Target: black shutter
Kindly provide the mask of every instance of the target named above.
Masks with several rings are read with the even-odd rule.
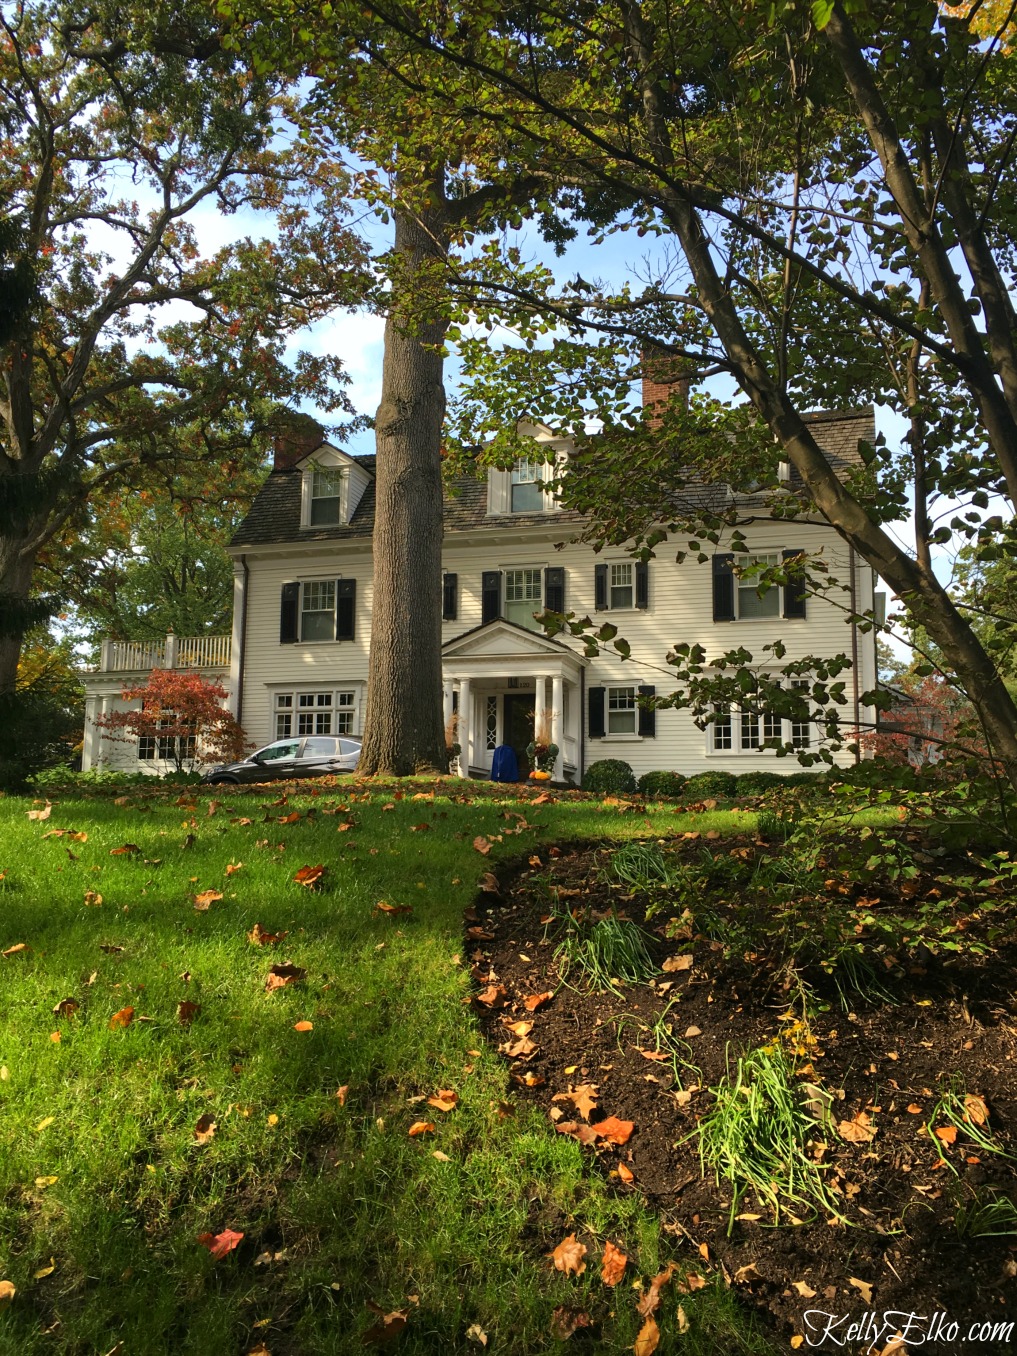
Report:
[[[590,738],[603,738],[606,732],[605,721],[605,687],[590,687],[588,691],[588,733]]]
[[[501,597],[501,571],[482,571],[482,624],[486,624],[499,618],[502,612]]]
[[[806,615],[806,588],[804,580],[800,577],[794,576],[789,578],[783,589],[784,599],[783,617],[787,619],[804,619]],[[800,558],[803,553],[799,551],[785,550],[782,555],[785,568],[792,562]]]
[[[608,606],[608,565],[598,563],[595,567],[595,610],[606,610]]]
[[[282,586],[281,595],[280,620],[280,644],[296,643],[299,637],[298,627],[300,587],[299,583],[287,583]]]
[[[734,554],[720,554],[712,556],[713,581],[713,618],[714,622],[735,620],[735,583],[732,566],[734,558]]]
[[[656,710],[652,708],[644,708],[641,704],[638,708],[638,734],[644,737],[655,738],[656,732]],[[638,690],[639,697],[655,697],[655,685],[639,685]]]
[[[635,608],[641,610],[648,610],[649,600],[648,561],[636,561],[635,566]]]
[[[565,613],[565,571],[563,567],[545,567],[544,574],[544,605],[546,610],[558,613]]]
[[[445,573],[443,577],[443,599],[442,620],[447,621],[455,621],[457,617],[458,585],[458,578],[456,573]]]
[[[353,640],[355,633],[356,579],[339,579],[337,583],[336,628],[336,640]]]

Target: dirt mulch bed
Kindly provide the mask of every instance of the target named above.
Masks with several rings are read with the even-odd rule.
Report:
[[[843,1318],[822,1350],[880,1351],[893,1327],[878,1342],[851,1340],[847,1327],[867,1313],[917,1315],[907,1348],[941,1352],[1015,1350],[1004,1335],[970,1334],[971,1324],[1017,1321],[1017,1236],[960,1236],[957,1215],[979,1201],[1017,1197],[1017,1162],[985,1151],[959,1134],[939,1152],[926,1124],[945,1077],[956,1076],[967,1093],[982,1099],[995,1143],[1017,1154],[1017,946],[1001,928],[985,955],[902,954],[889,980],[898,1001],[846,1011],[834,1000],[803,1027],[787,1019],[789,998],[764,962],[680,926],[685,900],[675,900],[646,923],[656,964],[692,957],[651,983],[604,992],[562,985],[554,959],[561,920],[547,922],[551,909],[618,910],[643,924],[645,901],[611,881],[610,862],[617,849],[542,850],[540,856],[502,872],[498,894],[492,877],[467,918],[466,947],[480,991],[475,1001],[488,1037],[506,1053],[517,1098],[541,1107],[560,1132],[577,1136],[621,1190],[639,1190],[660,1213],[666,1229],[686,1240],[691,1269],[720,1271],[784,1341],[807,1334],[813,1350],[825,1320],[804,1313],[816,1310]],[[696,1123],[714,1105],[712,1092],[741,1054],[769,1043],[789,1053],[799,1081],[832,1093],[829,1114],[817,1121],[813,1148],[845,1224],[824,1211],[774,1229],[772,1212],[749,1191],[738,1202],[730,1231],[732,1187],[701,1168]],[[692,1068],[660,1058],[652,1028],[663,1016]],[[938,863],[904,891],[919,899],[950,868],[970,871],[970,863]],[[744,838],[711,848],[750,861],[763,848]],[[635,1125],[624,1144],[596,1131],[608,1116]],[[702,857],[703,842],[668,844],[677,859]],[[538,1227],[533,1247],[542,1254],[561,1240]],[[566,1094],[591,1084],[595,1107]],[[882,901],[900,905],[893,882],[882,883]],[[523,999],[550,992],[554,996],[530,1011]],[[533,1022],[522,1037],[508,1023]]]

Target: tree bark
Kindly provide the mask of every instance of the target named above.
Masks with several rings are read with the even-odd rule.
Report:
[[[386,323],[381,401],[376,418],[377,467],[374,538],[374,583],[365,736],[358,770],[365,775],[407,775],[421,769],[444,770],[445,746],[442,716],[441,637],[441,595],[442,505],[441,436],[445,407],[442,346],[447,326],[441,276],[447,243],[447,217],[440,175],[436,175],[422,207],[401,206],[395,213],[395,272],[392,303]]]
[[[16,688],[19,662],[26,626],[21,620],[28,610],[34,563],[34,556],[26,556],[18,554],[16,541],[8,540],[0,543],[0,695],[13,693]],[[13,548],[9,554],[4,550],[8,547]]]

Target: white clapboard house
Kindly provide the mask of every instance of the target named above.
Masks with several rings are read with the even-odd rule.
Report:
[[[760,592],[733,570],[734,553],[720,547],[706,566],[665,553],[643,564],[621,549],[600,552],[573,540],[582,523],[577,514],[561,510],[547,488],[551,465],[534,461],[451,486],[444,505],[443,692],[446,719],[455,711],[462,775],[485,776],[496,747],[507,742],[521,755],[539,727],[561,748],[556,775],[580,782],[585,769],[602,758],[624,758],[638,775],[653,770],[795,770],[759,746],[773,735],[815,749],[816,729],[732,711],[703,731],[686,711],[645,709],[638,698],[668,691],[665,655],[676,642],[700,642],[711,656],[740,644],[760,657],[765,644],[780,637],[788,657],[845,653],[853,657],[845,721],[868,718],[858,696],[876,685],[874,636],[844,620],[875,605],[873,573],[816,514],[785,521],[770,517],[765,496],[715,489],[755,519],[746,534],[754,554],[776,560],[800,550],[821,550],[834,576],[850,583],[849,604],[828,601],[789,587]],[[360,735],[363,729],[371,631],[374,458],[351,455],[302,429],[277,441],[274,467],[233,539],[235,602],[232,638],[176,639],[158,657],[139,647],[106,645],[101,669],[87,678],[89,716],[116,705],[121,685],[143,679],[146,666],[181,659],[227,681],[235,713],[256,745],[301,734]],[[579,641],[545,636],[533,619],[544,608],[613,621],[632,647],[628,661],[608,651],[587,659]],[[810,415],[814,432],[836,470],[859,464],[859,442],[874,437],[872,409]],[[89,720],[84,763],[168,771],[157,740],[139,748],[103,739]],[[550,444],[567,476],[568,442],[538,426],[535,437]]]

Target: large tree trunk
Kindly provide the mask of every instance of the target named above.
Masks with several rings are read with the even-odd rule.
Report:
[[[445,400],[441,350],[447,325],[440,293],[447,226],[443,194],[438,179],[424,208],[397,210],[395,221],[396,278],[385,332],[382,395],[376,419],[377,464],[374,539],[374,584],[365,737],[358,769],[365,774],[406,775],[420,769],[444,769],[445,747],[442,719],[441,613],[442,486],[440,452]]]
[[[19,554],[20,541],[8,537],[0,541],[0,695],[12,693],[16,686],[19,661],[25,632],[39,609],[33,609],[30,597],[34,558]]]

